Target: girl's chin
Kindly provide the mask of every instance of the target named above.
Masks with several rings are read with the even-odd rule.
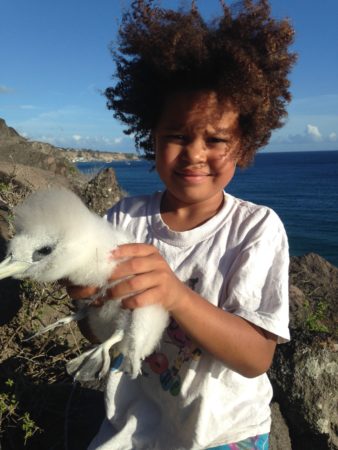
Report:
[[[206,201],[212,201],[213,198],[216,201],[224,196],[223,189],[218,192],[205,192],[204,190],[189,188],[180,188],[176,187],[176,189],[171,189],[167,187],[166,190],[166,195],[167,199],[171,202],[177,202],[187,204],[191,204],[202,203]]]

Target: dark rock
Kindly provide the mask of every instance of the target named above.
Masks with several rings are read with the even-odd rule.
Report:
[[[307,302],[306,297],[302,290],[298,288],[298,287],[294,285],[290,285],[289,290],[290,312],[290,328],[296,328],[302,326],[306,320],[307,314],[306,308]]]
[[[82,197],[87,206],[98,214],[100,215],[104,215],[110,207],[123,197],[123,192],[116,180],[115,171],[111,168],[106,168],[101,171],[92,179],[86,185],[82,192]]]
[[[317,254],[311,253],[300,257],[292,257],[290,264],[290,285],[299,289],[295,293],[295,288],[291,289],[290,295],[291,301],[291,328],[296,329],[300,328],[307,333],[320,332],[327,333],[333,337],[337,338],[337,334],[338,292],[338,268],[334,266]]]
[[[271,412],[272,418],[270,438],[269,445],[269,450],[292,450],[290,438],[288,428],[282,415],[279,407],[278,403],[274,402],[271,405]]]
[[[338,369],[336,349],[334,345],[315,338],[310,342],[305,343],[296,334],[290,344],[280,346],[276,353],[273,365],[269,373],[274,389],[274,400],[278,402],[289,429],[293,449],[300,450],[305,449],[309,450],[332,449],[337,449],[337,437],[336,433],[337,419],[337,395],[338,389],[337,373]]]
[[[9,279],[0,280],[0,327],[5,324],[9,322],[17,313],[21,307],[22,303],[20,297],[20,285],[19,281],[11,278],[7,278]],[[0,262],[4,259],[6,252],[6,240],[0,235]]]
[[[269,376],[274,390],[274,399],[279,405],[283,416],[289,428],[293,450],[332,450],[338,448],[337,430],[338,426],[338,413],[337,409],[338,399],[338,365],[336,336],[338,285],[338,269],[316,254],[309,254],[304,256],[291,258],[290,273],[290,309],[291,315],[290,326],[292,339],[289,343],[278,346],[276,352],[273,364],[269,372]]]

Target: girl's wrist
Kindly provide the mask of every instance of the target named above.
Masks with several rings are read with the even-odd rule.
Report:
[[[182,283],[184,287],[184,289],[182,289],[181,294],[176,301],[171,306],[168,310],[173,317],[178,317],[188,311],[193,300],[193,297],[197,295],[197,294],[188,287]]]

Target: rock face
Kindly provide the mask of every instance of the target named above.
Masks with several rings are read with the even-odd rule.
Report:
[[[290,273],[290,307],[291,317],[290,324],[292,340],[288,343],[278,346],[275,356],[273,365],[269,372],[269,376],[274,388],[274,399],[279,405],[282,414],[289,429],[293,449],[305,450],[338,449],[337,431],[338,427],[338,406],[337,310],[338,288],[338,269],[329,263],[318,255],[310,253],[304,256],[291,258]]]
[[[0,161],[31,166],[37,168],[50,171],[70,179],[77,171],[74,165],[70,163],[67,159],[63,157],[59,149],[49,144],[40,142],[32,141],[32,142],[19,135],[13,128],[8,127],[3,119],[0,119]]]
[[[106,168],[99,172],[96,177],[95,177],[88,182],[82,191],[82,196],[86,205],[100,215],[104,215],[107,210],[121,198],[123,197],[123,192],[117,182],[114,170],[111,168]]]
[[[7,126],[5,121],[3,120],[5,119],[0,118],[0,144],[3,142],[8,141],[17,142],[23,142],[27,140],[24,137],[20,136],[14,128],[10,127]]]
[[[291,442],[290,438],[289,431],[284,418],[280,410],[279,404],[274,400],[271,405],[271,413],[272,419],[270,436],[269,443],[269,450],[292,450]]]

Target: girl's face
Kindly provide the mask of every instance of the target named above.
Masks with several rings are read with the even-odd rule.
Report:
[[[167,100],[157,126],[154,132],[156,155],[156,169],[167,189],[167,194],[175,205],[188,205],[214,202],[219,206],[223,199],[223,189],[231,180],[234,174],[240,148],[240,133],[238,121],[239,113],[229,102],[219,103],[215,93],[208,91],[176,93]]]

